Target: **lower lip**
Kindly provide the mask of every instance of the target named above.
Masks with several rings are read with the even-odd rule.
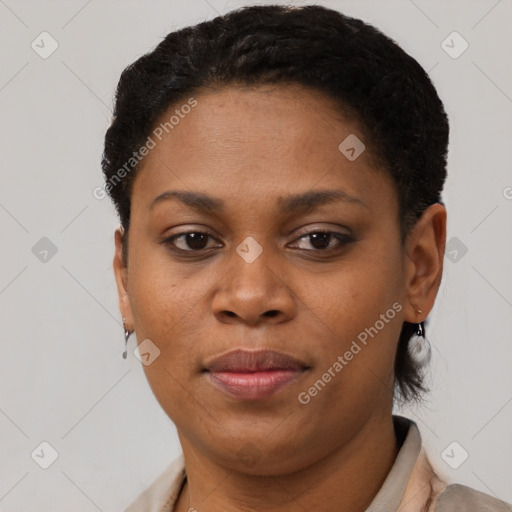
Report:
[[[208,372],[211,382],[221,389],[234,397],[245,400],[257,400],[267,398],[273,395],[279,390],[297,379],[304,372],[293,370],[273,370],[248,373],[222,372]]]

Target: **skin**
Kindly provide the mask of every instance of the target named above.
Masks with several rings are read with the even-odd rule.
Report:
[[[394,358],[402,323],[423,321],[432,308],[441,282],[446,233],[446,209],[440,203],[428,207],[403,246],[399,244],[398,193],[389,175],[374,167],[369,149],[351,162],[337,148],[350,133],[365,141],[361,127],[340,117],[331,99],[295,84],[246,88],[228,87],[195,95],[198,105],[146,156],[132,186],[128,266],[122,264],[122,229],[116,230],[114,265],[120,308],[129,329],[135,331],[139,343],[149,337],[161,353],[144,371],[157,400],[176,426],[186,463],[187,480],[177,502],[177,512],[193,507],[200,512],[227,511],[366,510],[384,481],[398,452],[392,421]],[[295,381],[264,401],[235,400],[213,386],[202,372],[206,360],[235,348],[278,350],[304,361],[310,368]],[[396,301],[403,307],[306,406],[296,398],[313,385],[364,330],[375,323]],[[308,213],[294,214],[278,209],[278,199],[293,194],[326,189],[342,190],[360,199],[365,205],[338,200],[320,205]],[[167,190],[198,191],[224,200],[225,212],[200,212],[176,200],[161,201],[150,211],[152,199]],[[304,235],[321,231],[351,234],[354,241],[344,244],[331,237],[330,254]],[[248,264],[235,250],[250,235],[264,250],[254,262]],[[173,242],[161,243],[172,234],[210,233],[197,253],[185,236]],[[254,459],[249,464],[238,452],[252,451]],[[178,106],[174,105],[163,118],[167,119]]]

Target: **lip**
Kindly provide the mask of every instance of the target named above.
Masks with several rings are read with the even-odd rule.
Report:
[[[204,370],[211,383],[221,390],[233,397],[244,400],[257,400],[271,397],[279,390],[290,384],[302,375],[309,367],[301,361],[283,353],[271,350],[250,351],[238,349],[219,356],[207,363]]]
[[[298,359],[277,351],[265,349],[253,351],[241,349],[236,349],[221,355],[213,359],[205,365],[205,369],[212,372],[228,372],[241,373],[278,370],[302,370],[308,366]]]

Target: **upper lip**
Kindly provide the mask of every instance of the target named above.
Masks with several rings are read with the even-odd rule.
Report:
[[[213,372],[251,372],[277,370],[293,370],[297,371],[309,368],[301,361],[283,353],[272,350],[264,350],[250,351],[241,349],[237,349],[221,355],[213,359],[205,365],[206,370]]]

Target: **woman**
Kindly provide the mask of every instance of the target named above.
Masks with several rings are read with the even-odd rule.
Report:
[[[324,7],[253,6],[169,34],[156,48],[124,70],[117,89],[114,119],[106,135],[103,165],[107,189],[120,215],[121,227],[116,231],[114,265],[126,340],[135,330],[147,379],[159,403],[176,426],[183,453],[127,510],[131,511],[231,511],[238,510],[399,511],[512,510],[508,504],[464,486],[450,485],[434,472],[424,452],[416,423],[392,414],[393,400],[418,400],[426,390],[421,379],[430,353],[423,331],[441,282],[446,234],[446,209],[440,198],[446,177],[448,123],[444,108],[429,78],[416,61],[375,28]]]

